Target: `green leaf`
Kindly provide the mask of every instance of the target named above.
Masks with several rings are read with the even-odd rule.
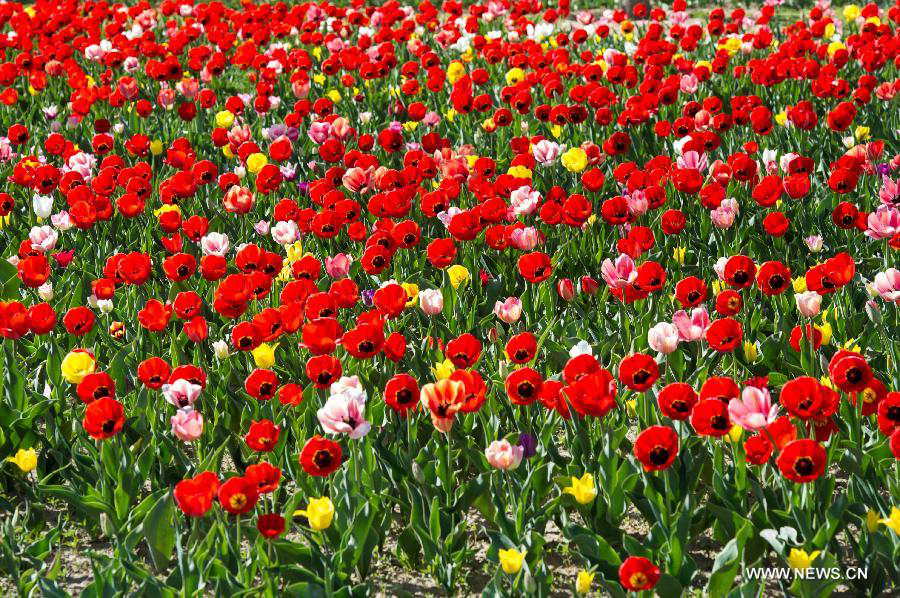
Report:
[[[148,546],[153,563],[157,570],[163,569],[171,559],[175,544],[175,534],[173,517],[175,507],[174,500],[170,493],[166,492],[160,497],[143,522],[144,536]]]

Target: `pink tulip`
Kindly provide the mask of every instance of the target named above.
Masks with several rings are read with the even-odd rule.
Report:
[[[601,265],[601,273],[604,280],[610,288],[620,289],[625,287],[632,283],[637,277],[637,272],[634,262],[630,256],[621,253],[615,262],[607,258]]]
[[[880,272],[875,275],[873,285],[874,289],[878,292],[882,299],[892,302],[900,302],[900,270],[894,268],[890,268],[884,272]]]
[[[506,323],[509,324],[515,323],[521,317],[522,311],[522,303],[518,298],[512,297],[508,297],[504,302],[496,301],[493,312],[500,319]]]
[[[514,446],[505,440],[494,441],[486,448],[485,455],[488,461],[493,467],[503,470],[511,470],[517,468],[521,462],[524,454],[524,448],[518,445]]]
[[[184,442],[192,442],[201,436],[203,430],[204,420],[201,413],[192,409],[191,407],[187,407],[179,409],[175,415],[171,416],[172,433],[178,438]]]
[[[668,354],[673,352],[677,349],[679,342],[679,332],[677,327],[673,324],[666,322],[661,322],[652,327],[648,332],[648,343],[651,348],[659,353]]]
[[[807,292],[795,294],[795,301],[798,309],[804,317],[812,318],[819,314],[821,308],[822,296],[813,291],[807,291]]]
[[[706,308],[701,306],[693,309],[690,315],[684,310],[680,310],[673,315],[673,323],[678,331],[679,338],[683,341],[693,341],[702,338],[710,324],[710,319]]]
[[[884,204],[878,207],[875,212],[870,213],[867,220],[867,229],[864,234],[871,238],[878,240],[892,237],[900,231],[900,210]]]
[[[443,310],[444,304],[444,299],[441,290],[437,289],[425,289],[418,293],[420,307],[425,314],[429,316],[433,316],[438,314]]]
[[[741,397],[731,399],[728,406],[729,415],[732,421],[747,430],[756,431],[764,428],[773,422],[778,416],[778,406],[772,404],[771,398],[768,389],[749,386],[743,389]]]
[[[325,258],[325,268],[328,275],[333,278],[339,279],[347,277],[353,261],[353,257],[343,253],[339,253],[334,256]]]

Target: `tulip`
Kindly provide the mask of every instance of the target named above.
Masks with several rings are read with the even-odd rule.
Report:
[[[365,394],[340,392],[330,396],[323,407],[318,410],[317,417],[324,430],[332,434],[347,434],[350,439],[359,439],[366,435],[371,429],[371,425],[365,418],[363,413],[365,406]]]
[[[199,411],[195,411],[192,407],[186,407],[178,410],[170,419],[173,434],[178,438],[184,442],[192,442],[200,437],[202,433],[204,421],[202,415]]]
[[[807,553],[804,549],[792,548],[787,558],[788,565],[794,569],[799,570],[803,570],[808,569],[816,558],[820,553],[820,551],[814,551],[811,553]]]
[[[493,312],[501,320],[508,324],[512,324],[520,319],[522,312],[522,303],[517,297],[508,297],[504,302],[496,301]]]
[[[883,524],[892,530],[896,535],[900,536],[900,508],[894,506],[891,510],[890,517],[879,519],[879,523]]]
[[[279,221],[270,231],[272,236],[276,243],[283,246],[290,245],[298,239],[299,235],[299,229],[295,221]]]
[[[187,380],[179,378],[170,384],[164,384],[161,389],[164,397],[168,402],[180,409],[192,405],[200,395],[202,387]]]
[[[505,470],[509,470],[516,469],[521,462],[524,454],[524,449],[520,446],[513,446],[506,439],[494,441],[485,449],[485,455],[490,465],[498,469]]]
[[[333,503],[328,497],[315,498],[310,499],[306,510],[296,510],[293,516],[303,516],[307,518],[310,527],[317,532],[329,528],[332,522],[335,510]]]
[[[438,289],[427,289],[419,292],[418,297],[421,309],[426,315],[431,316],[437,315],[443,310],[444,304],[444,300],[442,292]]]
[[[525,553],[513,548],[509,549],[500,549],[498,552],[498,557],[502,568],[504,572],[510,575],[514,575],[520,571],[524,562]]]
[[[571,485],[564,488],[562,492],[572,495],[579,504],[588,504],[596,498],[598,490],[595,484],[593,475],[589,473],[585,473],[581,478],[571,476]]]
[[[554,142],[547,140],[541,140],[532,146],[532,155],[537,162],[543,165],[548,165],[556,161],[560,154],[562,149],[560,145]]]
[[[580,570],[577,574],[575,588],[576,586],[576,592],[580,594],[587,594],[590,590],[595,576],[595,572],[589,572],[585,570]]]
[[[615,262],[607,258],[603,262],[601,266],[601,273],[604,280],[610,288],[621,289],[629,285],[636,279],[638,274],[634,262],[631,257],[625,254],[620,254]]]
[[[213,343],[213,346],[215,357],[220,360],[226,359],[230,353],[229,349],[229,345],[226,341],[222,340],[218,340]]]
[[[680,340],[689,342],[702,338],[710,324],[710,319],[706,308],[701,306],[693,309],[689,316],[685,310],[680,310],[673,315],[673,323],[677,328]]]
[[[589,276],[582,276],[580,283],[581,291],[589,295],[594,295],[599,289],[599,284],[596,280]]]
[[[768,389],[749,386],[743,389],[741,397],[731,399],[728,406],[729,415],[732,421],[747,430],[755,431],[763,429],[778,418],[778,405],[772,404]]]
[[[679,342],[679,332],[677,327],[673,324],[666,322],[661,322],[652,327],[648,332],[648,343],[651,348],[656,351],[667,355],[673,352],[677,349]]]
[[[456,264],[448,267],[447,273],[451,284],[454,288],[458,288],[460,284],[470,279],[470,274],[468,269],[461,265]]]
[[[263,343],[251,351],[255,365],[259,368],[267,369],[272,367],[275,362],[274,352],[276,347],[267,343]]]
[[[509,235],[509,241],[511,246],[516,249],[523,251],[530,251],[536,247],[541,241],[542,237],[541,233],[534,227],[515,228]]]
[[[38,459],[36,451],[32,448],[26,449],[19,449],[15,455],[6,459],[9,462],[13,463],[24,473],[28,473],[32,471],[36,468]]]
[[[61,372],[64,378],[69,382],[73,384],[78,384],[89,374],[94,372],[96,364],[92,355],[82,350],[76,350],[68,353],[64,358],[61,364]]]
[[[900,270],[894,268],[890,268],[883,272],[880,272],[875,275],[872,287],[878,293],[880,297],[886,301],[895,302],[900,302]]]
[[[353,261],[353,257],[343,253],[339,253],[334,256],[325,258],[325,266],[326,272],[331,278],[340,279],[347,277]]]
[[[575,295],[575,288],[571,279],[567,278],[564,278],[557,281],[556,288],[559,295],[564,301],[571,301]]]
[[[810,318],[817,316],[819,313],[821,308],[822,296],[813,291],[808,291],[801,293],[794,294],[795,301],[798,309],[803,316]]]

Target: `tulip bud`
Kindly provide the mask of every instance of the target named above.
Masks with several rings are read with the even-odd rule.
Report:
[[[571,301],[575,295],[575,288],[571,279],[567,278],[563,278],[558,280],[556,285],[559,296],[566,301]]]
[[[595,295],[599,289],[599,284],[596,280],[591,277],[587,276],[583,276],[580,281],[581,285],[581,291],[589,295]]]

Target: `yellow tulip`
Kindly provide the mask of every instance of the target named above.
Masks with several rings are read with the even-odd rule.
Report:
[[[589,572],[585,570],[580,570],[577,575],[575,587],[576,587],[576,592],[580,594],[585,594],[590,591],[593,580],[595,576],[595,572]]]
[[[268,159],[264,154],[257,152],[247,157],[247,170],[254,174],[258,173],[262,168],[268,164]]]
[[[801,276],[802,277],[797,277],[792,279],[792,286],[795,293],[801,293],[806,292],[807,288],[805,278]]]
[[[749,362],[753,362],[757,359],[758,355],[758,351],[756,345],[746,340],[743,344],[743,350],[745,357]]]
[[[795,548],[792,548],[787,558],[788,565],[794,569],[800,569],[800,570],[809,568],[812,563],[820,553],[820,551],[813,551],[812,553],[808,553],[804,550]]]
[[[181,211],[179,206],[175,204],[164,204],[152,212],[157,219],[162,214],[173,211],[178,212],[180,215]]]
[[[571,476],[571,485],[564,488],[562,492],[572,495],[579,504],[587,504],[593,501],[597,495],[597,489],[593,475],[589,473],[585,473],[581,478]]]
[[[404,305],[407,307],[411,307],[417,304],[418,300],[419,288],[417,284],[411,283],[402,283],[401,286],[406,292],[408,299],[407,303]]]
[[[831,324],[826,321],[820,324],[815,324],[814,328],[820,332],[822,337],[821,342],[822,345],[827,345],[830,343],[832,336],[832,328]]]
[[[511,549],[500,549],[498,552],[498,557],[503,571],[508,574],[513,575],[520,571],[524,562],[525,553],[523,553],[513,548]]]
[[[447,273],[453,288],[458,288],[461,283],[466,281],[471,277],[468,269],[461,265],[456,264],[448,267]]]
[[[739,425],[733,425],[727,434],[725,438],[729,441],[733,443],[737,443],[741,438],[743,434],[743,428]]]
[[[157,156],[163,153],[164,148],[162,142],[156,138],[155,140],[151,141],[149,148],[152,155]]]
[[[519,178],[523,178],[532,179],[532,171],[526,167],[521,165],[517,165],[512,167],[508,169],[507,174],[514,177]]]
[[[870,509],[867,513],[866,520],[866,526],[867,530],[871,533],[876,532],[878,528],[880,518],[878,513],[875,511]]]
[[[275,351],[275,347],[265,343],[263,343],[251,351],[256,367],[265,369],[269,368],[275,363],[275,359],[274,355]]]
[[[849,4],[844,6],[842,11],[842,15],[845,21],[851,21],[856,19],[861,15],[861,11],[858,5],[853,4]]]
[[[19,449],[14,456],[6,458],[8,461],[18,466],[23,473],[28,473],[35,469],[37,465],[37,453],[32,447],[27,449]]]
[[[586,168],[588,160],[586,152],[579,147],[575,147],[568,150],[562,154],[561,161],[564,167],[571,172],[581,172]]]
[[[328,528],[332,523],[335,510],[332,502],[329,497],[311,498],[306,510],[296,510],[292,515],[306,517],[310,526],[313,530],[320,531]]]
[[[686,247],[676,247],[673,251],[673,258],[678,264],[682,265],[685,263],[686,251]]]
[[[336,89],[332,89],[327,92],[327,95],[332,102],[337,103],[341,101],[342,97]]]
[[[433,374],[437,380],[441,380],[449,378],[452,373],[456,370],[456,368],[451,360],[446,359],[442,362],[437,362],[432,369]]]
[[[223,110],[216,113],[215,118],[215,123],[217,127],[224,128],[230,128],[234,123],[235,119],[235,115],[231,112],[227,110]]]
[[[61,364],[61,372],[64,378],[69,382],[73,384],[78,384],[89,374],[95,371],[96,364],[94,358],[89,354],[83,351],[72,351],[65,356]]]
[[[890,516],[886,518],[880,519],[879,522],[885,525],[891,529],[895,534],[900,535],[900,508],[894,506],[891,510]]]
[[[505,77],[507,84],[511,86],[515,85],[525,79],[525,72],[521,68],[515,67],[507,71]]]
[[[465,66],[459,61],[453,61],[448,65],[447,72],[447,80],[451,85],[457,82],[461,78],[465,75],[466,71]]]

